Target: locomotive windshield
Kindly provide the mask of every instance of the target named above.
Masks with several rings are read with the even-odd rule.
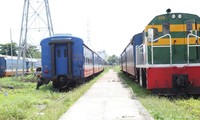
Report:
[[[158,38],[158,29],[156,28],[151,28],[147,30],[149,31],[148,32],[147,36],[148,42],[152,42],[150,41],[157,42],[153,40],[157,38]]]
[[[163,23],[163,35],[168,34],[169,34],[170,30],[170,26],[169,22],[165,22],[167,23]]]

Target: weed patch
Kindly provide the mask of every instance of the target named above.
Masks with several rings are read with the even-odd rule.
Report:
[[[53,91],[52,85],[50,84],[42,86],[39,90],[35,90],[36,86],[36,83],[32,81],[33,76],[28,76],[24,78],[17,77],[19,78],[10,77],[0,78],[0,120],[20,120],[25,119],[30,120],[28,119],[41,120],[52,120],[59,119],[60,116],[69,109],[70,106],[76,101],[107,71],[106,69],[103,73],[86,83],[76,88],[75,88],[68,92],[57,92]]]

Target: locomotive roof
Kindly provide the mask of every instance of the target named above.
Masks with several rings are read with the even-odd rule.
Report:
[[[152,21],[147,25],[152,25],[152,24],[156,25],[157,24],[161,24],[166,21],[166,22],[169,21],[170,21],[170,23],[176,24],[180,24],[181,22],[185,20],[189,20],[193,19],[198,20],[200,21],[200,17],[198,15],[187,13],[170,13],[168,14],[162,14],[157,16],[152,19]]]
[[[84,46],[95,54],[99,56],[100,58],[99,54],[98,54],[86,45],[84,43],[83,39],[82,39],[78,37],[73,36],[70,34],[56,34],[56,35],[46,38],[43,39],[40,43],[41,47],[45,42],[46,45],[46,41],[48,43],[52,41],[53,40],[57,40],[57,41],[65,39],[63,40],[66,40],[71,39],[69,40],[73,39],[71,40],[76,39],[81,40],[83,42],[83,46]]]
[[[81,40],[83,43],[83,40],[81,38],[70,35],[66,34],[56,34],[56,35],[45,38],[41,40],[40,45],[41,45],[46,42],[48,42],[48,43],[53,40],[57,40],[60,41],[58,40],[72,39]]]
[[[81,39],[81,38],[73,36],[69,34],[56,34],[53,36],[51,36],[43,39],[43,40],[51,38],[51,39],[64,38],[74,38]]]

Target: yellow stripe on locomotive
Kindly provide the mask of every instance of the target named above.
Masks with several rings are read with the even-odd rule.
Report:
[[[171,63],[179,64],[183,64],[191,62],[192,63],[199,63],[200,61],[200,52],[198,52],[200,48],[198,45],[200,44],[200,40],[198,37],[200,34],[200,18],[196,15],[192,14],[180,13],[174,13],[170,14],[166,14],[158,16],[155,17],[146,27],[144,31],[145,35],[147,39],[147,46],[149,46],[148,53],[151,54],[147,57],[149,57],[149,63],[168,64],[173,64]],[[153,48],[153,52],[152,54],[152,50]]]
[[[187,29],[187,25],[185,24],[171,24],[169,25],[170,31],[171,32],[186,32],[187,31],[186,27]],[[149,28],[154,28],[158,29],[158,32],[163,32],[163,25],[147,25],[145,29],[145,32],[147,32]],[[200,24],[196,24],[195,26],[194,22],[192,25],[192,28],[197,28],[195,27],[197,26],[198,29],[200,26]],[[192,29],[194,30],[196,29]]]

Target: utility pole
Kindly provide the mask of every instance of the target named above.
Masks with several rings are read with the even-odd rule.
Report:
[[[39,40],[43,39],[44,37],[48,37],[53,35],[53,27],[50,12],[48,0],[24,0],[23,12],[22,16],[21,29],[19,42],[18,57],[17,65],[16,70],[16,75],[18,75],[19,63],[20,59],[23,59],[22,74],[26,73],[24,71],[26,54],[28,52],[27,49],[27,45],[30,44],[34,45],[39,46]]]
[[[88,17],[87,22],[87,46],[90,47],[91,47],[90,34],[90,19]]]

